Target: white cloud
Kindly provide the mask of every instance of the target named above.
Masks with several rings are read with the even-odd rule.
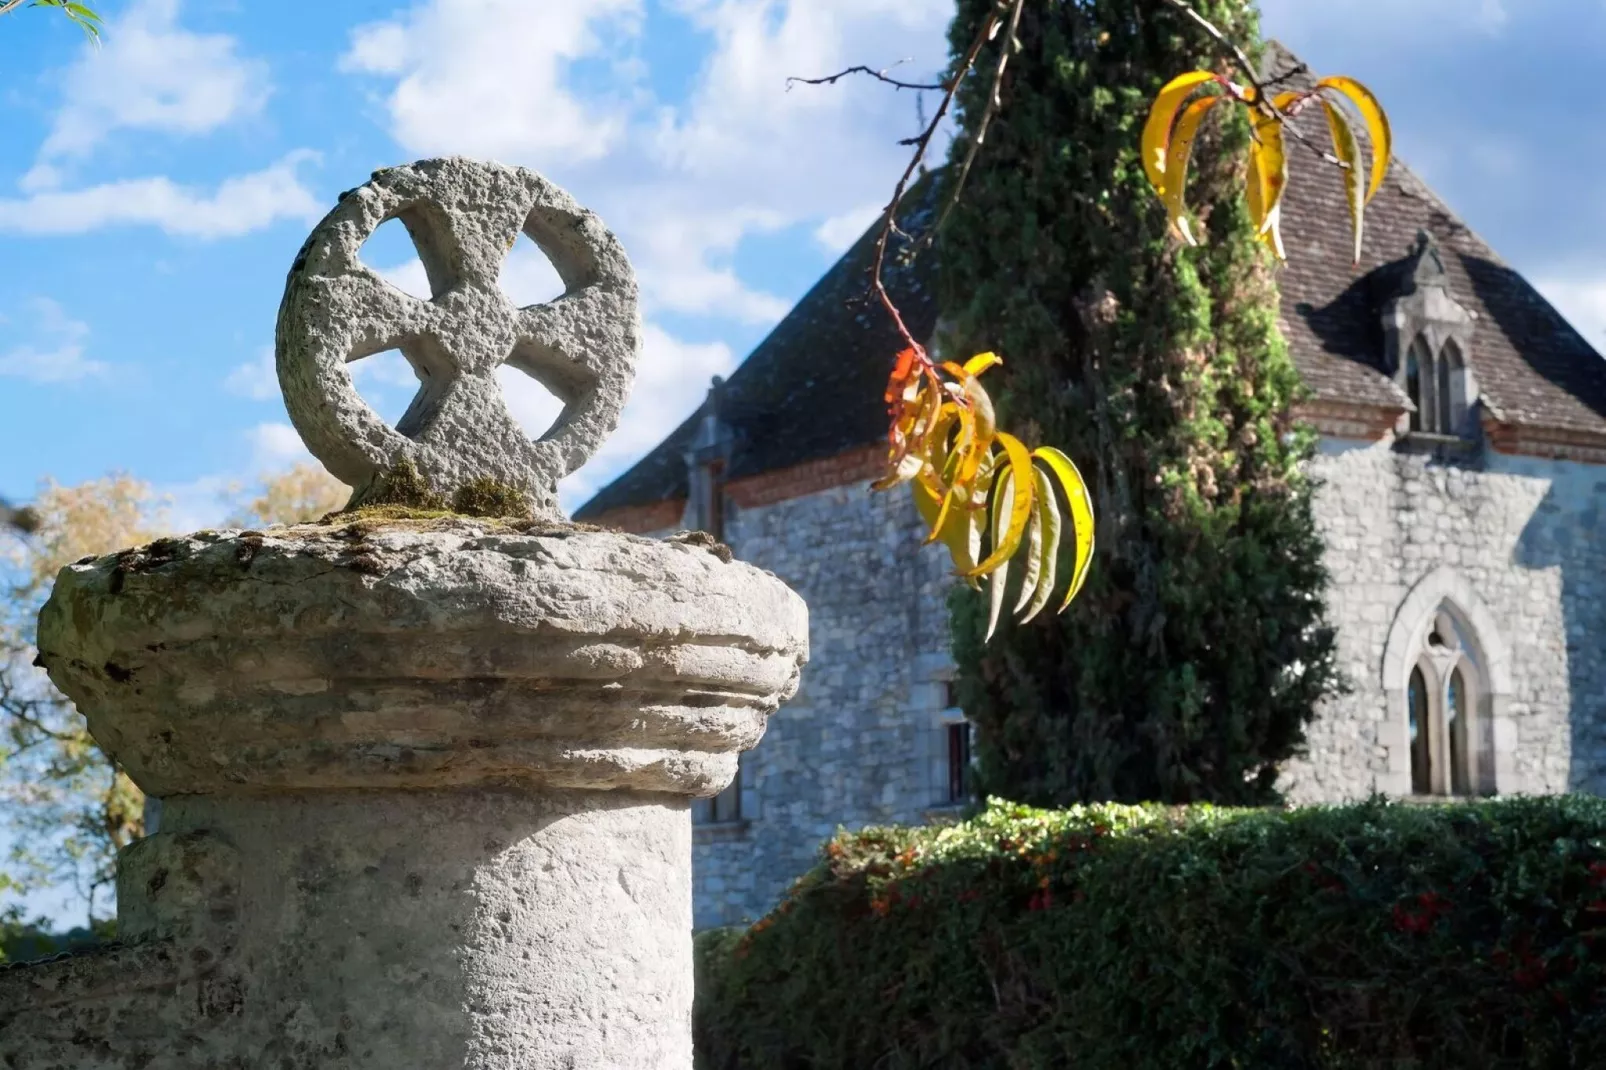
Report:
[[[385,106],[391,136],[409,152],[477,154],[536,168],[567,187],[618,234],[640,276],[648,328],[635,390],[618,431],[595,460],[563,484],[564,501],[574,503],[659,440],[702,401],[709,376],[730,371],[736,357],[726,345],[687,343],[667,333],[655,319],[669,313],[744,324],[771,324],[787,311],[790,299],[753,282],[738,256],[749,239],[803,228],[833,253],[857,238],[909,159],[898,139],[918,130],[915,97],[870,81],[847,79],[834,86],[786,88],[788,75],[821,76],[860,62],[878,66],[909,58],[903,69],[915,80],[945,68],[951,0],[662,0],[655,17],[684,19],[711,44],[683,99],[655,99],[648,79],[635,80],[643,26],[637,0],[573,0],[565,4],[515,4],[510,0],[425,0],[404,15],[358,31],[343,62],[346,70],[386,80]],[[556,401],[516,378],[503,380],[510,404],[533,433],[543,431],[557,411]],[[627,90],[606,99],[580,91],[574,72],[575,61],[611,63]],[[410,263],[388,273],[415,293],[423,287],[422,270]],[[509,291],[520,268],[516,252],[503,279]]]
[[[67,70],[64,79],[64,102],[23,186],[35,190],[54,187],[61,179],[59,162],[89,155],[106,135],[121,128],[186,136],[204,134],[261,109],[269,93],[267,64],[238,55],[236,39],[226,35],[193,33],[177,26],[180,0],[141,0],[108,26],[104,48],[86,47],[83,56]]]
[[[612,30],[631,30],[641,17],[641,0],[565,0],[561,3],[531,3],[526,0],[431,0],[396,18],[357,28],[340,67],[349,72],[400,77],[387,102],[396,140],[419,155],[448,151],[499,159],[525,159],[555,154],[579,160],[599,156],[624,132],[623,117],[606,105],[582,99],[564,84],[565,67],[574,60],[605,54]]]
[[[1377,40],[1379,24],[1389,25],[1387,37],[1395,42],[1425,30],[1448,40],[1469,30],[1493,37],[1503,32],[1511,17],[1503,0],[1423,0],[1401,3],[1397,0],[1324,0],[1319,4],[1306,0],[1260,0],[1261,26],[1265,35],[1283,38],[1286,43],[1319,41],[1328,34],[1338,34],[1341,38]]]
[[[1606,275],[1598,274],[1587,276],[1557,274],[1549,276],[1541,275],[1534,280],[1534,285],[1552,303],[1598,352],[1606,353]]]
[[[560,498],[568,510],[580,506],[623,467],[655,446],[704,401],[712,376],[729,374],[737,362],[731,348],[723,343],[692,343],[679,340],[650,322],[645,326],[642,352],[632,393],[621,417],[620,426],[586,465],[560,483]],[[525,427],[539,434],[558,413],[555,407],[543,426],[521,419]]]
[[[41,191],[18,199],[0,199],[0,230],[28,234],[80,234],[108,226],[152,225],[171,235],[209,239],[239,236],[266,227],[282,219],[314,221],[322,211],[321,202],[301,180],[297,167],[319,157],[308,150],[297,150],[262,171],[227,178],[211,193],[176,184],[167,177],[120,180],[76,190]]]
[[[225,389],[231,393],[257,400],[267,400],[278,396],[280,391],[273,348],[264,345],[253,360],[241,364],[232,369],[224,382]]]
[[[428,0],[406,16],[359,30],[344,60],[345,69],[394,79],[386,104],[392,137],[411,152],[484,154],[535,168],[564,183],[619,234],[640,274],[649,315],[662,311],[722,317],[745,323],[770,323],[786,312],[788,301],[751,285],[731,262],[744,239],[804,223],[839,238],[852,215],[843,208],[885,198],[908,155],[896,138],[915,129],[915,100],[881,85],[849,79],[835,86],[787,89],[786,76],[824,74],[857,63],[881,64],[912,56],[905,68],[915,78],[945,66],[948,0],[672,0],[663,17],[686,19],[714,42],[686,100],[655,100],[641,81],[630,95],[604,99],[583,96],[573,88],[568,65],[610,46],[616,70],[633,71],[632,48],[643,25],[636,0],[579,0],[563,5],[514,4],[512,0]]]
[[[827,251],[833,254],[842,254],[881,216],[885,209],[884,204],[875,203],[864,205],[827,219],[814,230],[814,238]]]
[[[246,434],[251,450],[250,468],[254,471],[275,471],[288,468],[298,463],[311,462],[313,458],[304,445],[298,432],[290,424],[281,422],[265,422],[257,425]]]
[[[0,375],[25,379],[40,384],[55,384],[75,382],[104,375],[109,369],[107,364],[84,357],[85,342],[90,332],[89,326],[68,316],[60,304],[50,299],[41,297],[29,302],[35,317],[34,333],[38,342],[17,346],[0,353]]]

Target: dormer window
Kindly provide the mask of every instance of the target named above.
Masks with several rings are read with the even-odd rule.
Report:
[[[1472,437],[1477,425],[1471,414],[1477,392],[1467,355],[1475,327],[1474,316],[1454,298],[1442,254],[1432,236],[1423,231],[1406,262],[1400,288],[1385,309],[1383,318],[1386,338],[1385,368],[1410,400],[1409,431],[1422,435]]]
[[[1404,386],[1414,409],[1409,416],[1411,431],[1445,435],[1463,435],[1467,432],[1468,392],[1467,370],[1458,345],[1452,340],[1447,340],[1437,353],[1433,352],[1426,337],[1420,335],[1408,349],[1404,371]]]

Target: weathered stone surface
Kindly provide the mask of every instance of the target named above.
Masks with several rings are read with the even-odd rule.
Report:
[[[690,833],[685,799],[629,793],[475,790],[299,793],[286,796],[181,796],[167,801],[163,831],[145,842],[177,864],[142,870],[145,886],[120,888],[122,916],[152,914],[147,904],[182,882],[182,906],[153,927],[135,927],[133,946],[0,973],[0,1065],[25,1070],[262,1067],[308,1070],[334,1067],[641,1070],[690,1069],[691,953]],[[181,842],[200,838],[232,844],[238,876],[183,867]],[[188,927],[196,915],[212,919],[204,935]]]
[[[537,515],[557,516],[555,482],[578,467],[615,427],[632,381],[640,334],[636,277],[621,246],[599,219],[531,170],[449,157],[383,170],[341,202],[314,230],[291,268],[279,316],[276,361],[288,411],[308,447],[335,476],[356,488],[355,504],[384,496],[387,476],[406,460],[445,501],[476,479],[523,490]],[[398,347],[422,380],[419,394],[395,429],[382,421],[353,388],[347,362]],[[411,233],[434,293],[430,301],[413,298],[386,283],[358,258],[362,244],[383,221],[399,217]],[[521,232],[533,239],[551,260],[568,291],[554,302],[515,309],[497,285],[502,262]],[[552,429],[533,443],[509,415],[494,373],[504,362],[535,377],[567,405]]]
[[[806,649],[806,610],[801,599],[767,573],[691,545],[554,526],[526,533],[489,523],[449,520],[402,526],[345,525],[196,535],[73,565],[63,571],[40,623],[40,657],[55,681],[87,714],[96,737],[150,793],[460,786],[519,782],[535,786],[713,794],[735,774],[736,752],[758,742],[766,716],[794,691]]]
[[[737,752],[760,739],[767,715],[795,691],[808,644],[804,602],[772,576],[695,541],[651,539],[553,524],[446,519],[415,522],[356,521],[250,533],[203,533],[69,566],[40,621],[40,655],[52,678],[86,711],[95,735],[145,789],[165,797],[160,831],[119,858],[119,924],[130,948],[0,974],[0,1019],[0,1066],[57,1067],[534,1068],[690,1070],[691,796],[717,793],[735,773]]]
[[[740,820],[695,828],[693,873],[698,927],[754,921],[769,910],[789,885],[816,861],[821,843],[842,826],[924,822],[936,811],[954,812],[947,794],[946,724],[962,718],[948,700],[945,683],[952,675],[945,597],[954,582],[952,564],[942,546],[924,546],[925,529],[905,494],[875,494],[862,482],[761,506],[726,506],[724,537],[740,559],[772,571],[805,598],[809,606],[810,660],[797,695],[770,719],[763,742],[743,756]]]
[[[1398,796],[1410,793],[1404,676],[1410,669],[1388,659],[1391,635],[1421,629],[1434,606],[1414,606],[1413,594],[1435,574],[1454,578],[1445,596],[1462,613],[1475,601],[1484,634],[1471,636],[1486,651],[1482,683],[1489,703],[1491,765],[1483,787],[1501,794],[1606,790],[1606,660],[1599,655],[1606,627],[1606,469],[1596,465],[1478,451],[1449,456],[1328,438],[1311,469],[1322,482],[1315,506],[1333,579],[1328,606],[1338,629],[1340,663],[1353,690],[1327,700],[1309,732],[1309,755],[1286,766],[1283,787],[1299,802],[1354,800],[1375,790]]]

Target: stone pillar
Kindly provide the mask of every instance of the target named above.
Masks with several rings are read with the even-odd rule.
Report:
[[[94,736],[147,792],[163,800],[160,829],[119,858],[117,946],[0,973],[0,1064],[9,1070],[246,1068],[400,1070],[690,1070],[692,980],[689,800],[721,791],[777,706],[795,691],[807,647],[806,607],[784,584],[696,535],[661,541],[576,526],[542,514],[553,490],[548,485],[522,497],[533,515],[489,518],[358,512],[270,532],[204,532],[69,566],[40,619],[41,664],[88,717]],[[471,448],[434,469],[453,441],[437,436],[406,478],[442,494],[487,477]],[[372,494],[395,480],[396,465],[355,472]]]

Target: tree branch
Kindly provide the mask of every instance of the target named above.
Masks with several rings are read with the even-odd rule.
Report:
[[[1246,53],[1209,20],[1202,15],[1186,0],[1161,0],[1166,4],[1184,13],[1220,45],[1254,91],[1254,98],[1249,105],[1284,125],[1284,130],[1326,162],[1346,170],[1349,166],[1334,155],[1320,149],[1291,121],[1294,113],[1282,111],[1272,103],[1270,87],[1309,71],[1303,64],[1271,81],[1263,81]]]
[[[1258,73],[1246,54],[1218,28],[1195,9],[1185,0],[1162,0],[1166,3],[1184,13],[1195,22],[1226,51],[1240,69],[1247,82],[1257,90],[1257,97],[1265,97]]]
[[[1017,33],[1024,6],[1024,0],[1015,0],[993,80],[978,126],[954,184],[951,194],[937,220],[927,234],[926,242],[932,241],[945,222],[956,204],[975,158],[983,142],[991,120],[1001,106],[1001,87],[1008,60],[1017,45]]]
[[[834,84],[840,79],[852,74],[864,74],[898,89],[906,89],[926,91],[947,90],[947,85],[943,83],[916,83],[906,82],[887,76],[886,71],[909,61],[905,59],[879,71],[864,65],[855,65],[829,76],[817,78],[788,77],[786,81],[787,91],[795,84],[816,85]]]
[[[892,196],[882,213],[871,270],[871,292],[891,318],[906,347],[915,353],[919,361],[930,368],[931,361],[923,344],[914,338],[886,289],[883,276],[888,246],[893,235],[904,233],[897,227],[897,214],[910,183],[964,80],[974,67],[981,50],[997,33],[1005,7],[1002,3],[990,13],[950,76],[939,85],[921,85],[900,82],[864,66],[853,67],[826,78],[814,79],[791,78],[788,83],[829,84],[850,73],[865,73],[899,88],[940,89],[944,93],[933,116],[920,133],[898,143],[915,149],[896,185]],[[1004,55],[1007,59],[1024,0],[1013,0],[1011,11],[1011,41],[1006,41]],[[984,122],[997,107],[997,78],[1001,78],[1004,63],[1001,59],[992,94],[984,114]],[[954,198],[960,192],[956,184]]]

